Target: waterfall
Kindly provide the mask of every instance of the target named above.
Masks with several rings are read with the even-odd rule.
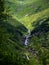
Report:
[[[30,30],[28,30],[28,35],[27,33],[26,38],[24,44],[27,46],[29,42],[29,38],[31,34]],[[26,53],[26,57],[28,61],[30,59],[28,55]]]
[[[29,39],[30,35],[30,30],[28,30],[28,35],[26,35],[26,38],[24,43],[27,47]]]
[[[27,54],[26,56],[27,60],[29,60],[29,56]]]

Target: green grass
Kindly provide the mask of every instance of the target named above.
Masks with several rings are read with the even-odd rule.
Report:
[[[32,23],[35,21],[37,21],[37,19],[41,18],[42,19],[44,17],[48,17],[49,15],[49,1],[43,0],[30,0],[32,1],[28,0],[22,0],[24,1],[16,0],[12,1],[14,0],[7,0],[9,1],[6,0],[6,5],[5,3],[6,7],[5,10],[5,14],[6,13],[10,15],[14,17],[13,18],[17,20],[24,25],[25,25],[26,28],[31,30],[35,27],[32,27]],[[18,23],[16,22],[11,22],[13,23],[9,22],[13,25],[16,25]],[[9,9],[6,9],[7,8],[11,9],[8,11],[7,10]]]
[[[49,61],[49,46],[48,48],[49,44],[49,1],[47,0],[6,0],[5,5],[5,11],[2,13],[4,13],[3,17],[1,16],[2,19],[1,18],[0,25],[0,33],[1,31],[0,36],[2,43],[2,44],[0,48],[0,50],[4,49],[3,50],[0,55],[1,56],[1,63],[3,62],[3,65],[4,65],[4,62],[5,64],[5,65],[9,64],[12,65],[16,64],[14,65],[47,65],[47,64]],[[27,32],[28,30],[26,29],[30,29],[31,31],[31,37],[29,38],[29,42],[28,46],[24,46],[23,44],[25,40],[24,37],[25,39],[25,34],[26,36],[28,32]],[[30,59],[28,62],[26,55],[28,55]],[[37,54],[36,56],[34,52],[35,50],[35,52],[37,51]],[[46,47],[41,46],[43,45]],[[3,18],[5,20],[2,20]],[[42,23],[41,24],[41,25],[38,24]],[[3,54],[3,57],[2,56]],[[5,62],[4,61],[5,59]],[[2,59],[3,58],[3,60]]]
[[[32,27],[32,23],[36,22],[38,19],[42,19],[48,17],[49,17],[49,8],[47,9],[46,9],[42,11],[35,14],[33,14],[29,16],[25,16],[20,19],[22,22],[27,28],[27,29],[31,29],[31,30],[35,27]]]

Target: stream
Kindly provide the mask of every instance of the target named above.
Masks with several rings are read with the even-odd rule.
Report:
[[[31,33],[29,29],[28,31],[28,35],[26,35],[26,38],[24,43],[26,47],[29,43],[29,38]],[[26,57],[28,61],[29,59],[29,57],[26,53]]]
[[[25,42],[24,41],[25,46],[28,46],[29,42],[29,38],[31,37],[31,32],[32,31],[28,30],[28,34],[26,35]],[[31,52],[34,56],[38,54],[38,53],[34,48],[31,50],[28,51]],[[26,56],[27,60],[30,60],[29,55],[27,53]]]
[[[29,38],[31,33],[29,29],[28,31],[28,35],[26,35],[26,38],[24,44],[27,46],[29,43]]]

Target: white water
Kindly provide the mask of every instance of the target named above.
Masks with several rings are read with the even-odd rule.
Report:
[[[27,55],[26,54],[27,60],[29,60],[29,56]]]
[[[30,35],[30,30],[28,30],[28,35],[27,35],[24,43],[27,47],[29,39]]]
[[[29,42],[30,33],[31,33],[29,29],[28,31],[28,35],[26,35],[26,38],[24,44],[27,46]],[[26,53],[26,57],[28,61],[30,59],[28,55]]]

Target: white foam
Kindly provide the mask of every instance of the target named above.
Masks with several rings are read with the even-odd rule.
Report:
[[[28,45],[28,41],[30,36],[30,30],[28,30],[28,35],[26,36],[25,43],[23,43],[27,46]]]

